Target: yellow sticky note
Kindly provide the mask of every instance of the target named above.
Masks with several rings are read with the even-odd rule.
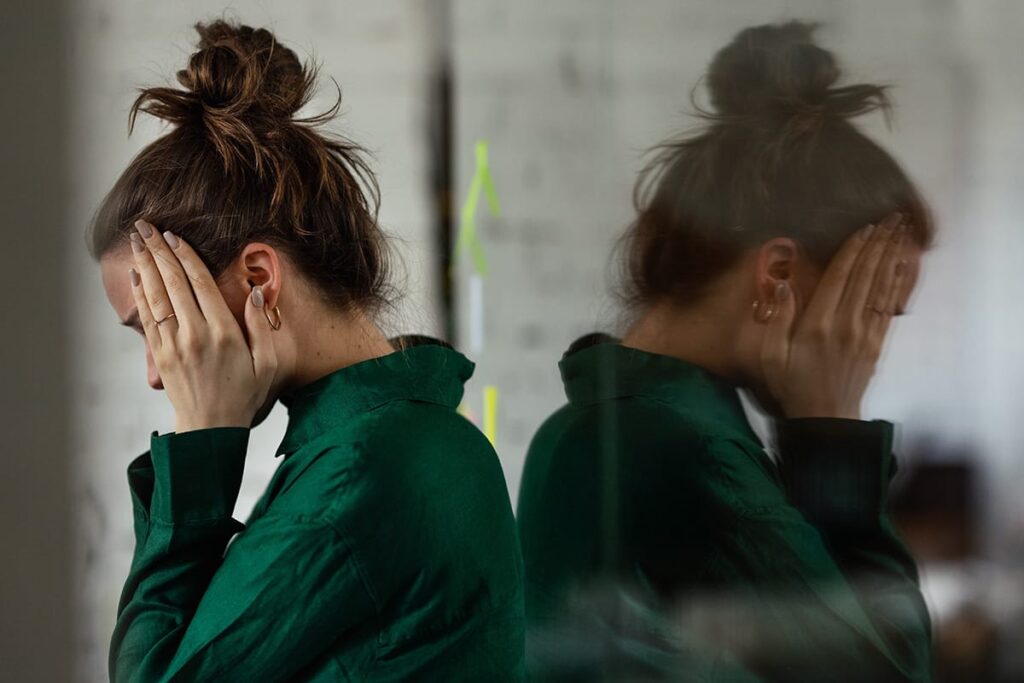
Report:
[[[492,385],[484,386],[483,393],[483,432],[493,446],[496,446],[496,426],[497,416],[498,394],[497,387]]]

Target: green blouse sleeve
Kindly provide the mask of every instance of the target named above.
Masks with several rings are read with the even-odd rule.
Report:
[[[373,613],[373,605],[359,577],[344,537],[330,523],[302,518],[262,517],[248,528],[231,517],[241,480],[249,430],[242,428],[216,428],[152,437],[151,450],[129,466],[137,542],[129,575],[123,589],[109,656],[111,681],[232,681],[277,680],[292,676],[328,648],[347,627]],[[243,532],[228,546],[233,534]]]
[[[800,418],[780,421],[775,425],[781,461],[779,471],[788,499],[818,531],[878,636],[885,656],[905,680],[930,680],[931,622],[921,591],[915,562],[894,528],[888,514],[888,486],[897,466],[892,452],[893,424],[883,420],[867,421],[832,418]]]

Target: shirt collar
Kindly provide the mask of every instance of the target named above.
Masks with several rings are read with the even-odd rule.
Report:
[[[654,398],[691,413],[698,413],[759,444],[760,440],[749,423],[735,385],[694,363],[673,357],[623,346],[613,340],[599,342],[578,350],[567,352],[559,364],[567,398],[572,403],[584,405],[621,397],[640,396]]]
[[[463,396],[464,384],[472,375],[475,365],[459,352],[439,344],[425,343],[338,369],[280,397],[279,401],[287,407],[289,417],[285,433],[276,455],[291,453],[322,433],[347,422],[353,417],[395,400],[414,400],[434,403],[453,408],[457,407]]]

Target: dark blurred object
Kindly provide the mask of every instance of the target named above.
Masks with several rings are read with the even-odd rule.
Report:
[[[978,552],[976,482],[974,465],[967,461],[954,462],[928,462],[917,464],[907,472],[891,501],[891,511],[897,527],[910,547],[918,562],[964,560]]]
[[[973,603],[964,606],[950,618],[943,621],[937,631],[934,643],[935,661],[935,679],[937,683],[974,683],[997,680],[998,640],[997,627],[981,606]]]
[[[985,597],[987,592],[981,583],[987,574],[978,568],[987,564],[980,556],[979,473],[975,464],[984,460],[968,447],[944,445],[926,438],[908,451],[908,464],[900,473],[890,507],[896,525],[919,564],[923,577],[922,584],[933,612],[934,632],[934,679],[936,683],[990,683],[1013,680],[1000,673],[1000,648],[1005,644],[998,621]]]

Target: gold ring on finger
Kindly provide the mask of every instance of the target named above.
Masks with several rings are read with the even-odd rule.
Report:
[[[164,317],[160,319],[155,321],[157,325],[158,325],[168,320],[168,319],[176,317],[176,313],[172,312],[171,313]]]
[[[874,312],[879,314],[884,315],[888,314],[888,312],[867,303],[864,307]]]

